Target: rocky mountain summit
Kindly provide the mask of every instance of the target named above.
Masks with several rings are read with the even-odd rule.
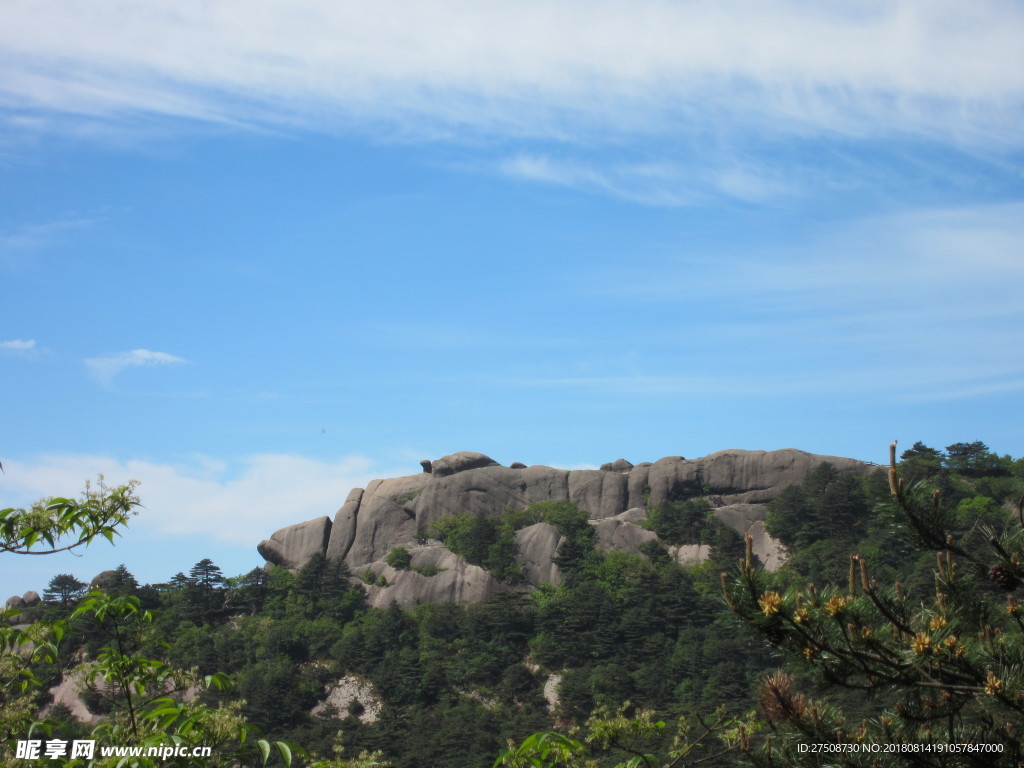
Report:
[[[640,553],[641,545],[658,537],[640,525],[651,508],[668,501],[702,496],[710,502],[715,516],[738,532],[752,534],[755,553],[770,570],[779,567],[785,555],[763,528],[767,505],[785,487],[800,483],[820,464],[827,461],[844,474],[867,474],[873,467],[857,460],[789,449],[772,451],[724,450],[696,460],[673,456],[634,465],[622,458],[593,470],[567,470],[516,462],[506,467],[481,453],[463,452],[421,462],[422,473],[370,482],[366,489],[354,488],[333,520],[326,516],[282,528],[257,546],[265,561],[291,569],[299,569],[316,553],[345,561],[353,574],[372,571],[380,583],[366,586],[371,604],[383,607],[396,600],[402,607],[424,602],[471,602],[484,600],[500,589],[530,589],[544,583],[559,584],[560,572],[553,560],[563,539],[555,527],[543,521],[517,531],[516,540],[524,584],[513,586],[501,583],[483,568],[469,563],[437,541],[424,538],[431,524],[445,516],[466,513],[494,516],[545,501],[569,501],[588,513],[600,549]],[[706,547],[683,545],[668,549],[680,563],[697,563],[707,556]],[[409,569],[395,569],[384,560],[394,547],[404,547],[410,555]]]

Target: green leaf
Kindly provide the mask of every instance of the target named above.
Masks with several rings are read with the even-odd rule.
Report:
[[[259,739],[256,743],[262,757],[261,765],[265,766],[269,758],[271,749],[270,744],[266,739]]]
[[[278,740],[275,744],[285,764],[286,768],[290,768],[292,761],[292,752],[290,746],[286,743]]]

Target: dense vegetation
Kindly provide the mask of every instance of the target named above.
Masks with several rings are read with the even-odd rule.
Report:
[[[578,740],[563,733],[539,732],[503,753],[499,762],[504,766],[694,765],[710,742],[750,766],[1018,766],[1024,763],[1024,611],[1014,594],[1024,583],[1024,506],[1022,462],[990,454],[982,443],[955,444],[943,454],[918,442],[897,461],[894,443],[890,471],[859,482],[841,478],[827,464],[773,502],[768,527],[791,547],[794,555],[782,571],[772,575],[757,567],[749,547],[739,566],[721,574],[724,600],[734,614],[763,637],[779,668],[761,676],[756,686],[757,710],[752,719],[701,719],[697,733],[683,731],[670,746],[657,742],[667,725],[645,712],[630,717],[604,712],[590,719]]]
[[[650,510],[647,525],[667,544],[710,543],[713,560],[698,567],[681,568],[658,546],[648,547],[643,556],[596,550],[586,514],[568,504],[547,502],[494,519],[468,514],[440,520],[429,533],[471,562],[487,568],[510,585],[518,584],[514,531],[541,520],[555,525],[566,538],[557,559],[564,575],[561,586],[501,594],[491,602],[469,606],[423,605],[411,610],[367,608],[362,587],[340,563],[314,557],[296,574],[277,567],[227,579],[212,561],[204,560],[162,584],[140,585],[122,566],[106,584],[106,598],[85,597],[85,585],[71,574],[56,575],[46,590],[44,604],[21,618],[67,623],[61,638],[29,665],[39,685],[7,696],[6,709],[18,698],[21,716],[46,702],[45,691],[63,672],[111,647],[111,631],[120,633],[123,655],[152,661],[151,675],[177,669],[177,687],[196,686],[206,676],[219,683],[203,689],[198,701],[211,712],[226,712],[268,740],[298,743],[323,756],[331,755],[340,729],[348,755],[378,750],[395,766],[488,766],[507,745],[535,732],[584,723],[597,707],[604,717],[590,720],[593,753],[614,762],[629,755],[621,739],[608,738],[610,723],[636,723],[646,717],[645,748],[658,755],[671,752],[675,729],[655,727],[647,709],[670,722],[696,712],[707,722],[733,723],[761,705],[761,727],[782,731],[787,722],[764,701],[764,674],[792,658],[794,625],[780,620],[808,583],[847,585],[852,553],[871,566],[871,579],[899,587],[913,605],[935,597],[935,541],[925,541],[925,555],[906,537],[907,523],[893,503],[886,471],[854,478],[823,464],[804,483],[787,489],[772,503],[766,526],[792,555],[786,567],[769,578],[747,557],[729,594],[735,613],[723,601],[720,572],[734,572],[745,551],[742,538],[713,518],[701,487]],[[901,457],[900,470],[907,480],[925,480],[939,487],[944,504],[940,545],[951,535],[965,553],[988,543],[992,530],[1009,531],[1014,521],[1006,507],[1024,491],[1024,461],[994,455],[981,443],[956,444],[941,452],[918,443]],[[375,723],[357,701],[345,711],[311,714],[327,688],[345,675],[371,682],[382,708]],[[123,718],[126,697],[114,687],[98,685],[86,699],[92,712]],[[830,702],[862,717],[876,717],[888,703],[841,695]],[[983,592],[995,594],[1019,577],[1008,555],[1002,571],[984,572]],[[58,707],[48,715],[58,733],[80,734],[88,731]],[[821,673],[806,684],[806,695],[829,696]],[[409,567],[408,553],[399,547],[388,556],[393,568]],[[551,711],[542,689],[557,680],[558,705]],[[779,596],[779,611],[765,610],[764,594]],[[100,599],[123,601],[99,616]],[[926,538],[930,518],[911,534]],[[724,765],[736,756],[731,752],[711,762]],[[9,725],[4,738],[19,736]],[[615,715],[627,700],[632,708]]]

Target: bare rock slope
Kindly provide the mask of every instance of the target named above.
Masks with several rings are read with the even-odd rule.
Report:
[[[421,463],[422,473],[371,482],[366,489],[353,489],[333,520],[325,517],[284,527],[257,546],[266,561],[292,569],[300,568],[315,552],[345,561],[354,574],[370,569],[389,585],[367,588],[372,605],[409,604],[432,601],[478,602],[502,587],[484,570],[468,564],[435,541],[419,544],[431,523],[444,516],[466,512],[496,515],[546,500],[569,501],[590,514],[600,548],[637,552],[640,545],[657,537],[637,525],[649,508],[672,498],[702,495],[711,500],[716,516],[741,533],[752,533],[756,553],[771,568],[778,567],[785,555],[763,528],[766,506],[784,487],[802,482],[815,467],[826,461],[844,473],[865,474],[873,467],[857,460],[789,449],[773,451],[724,450],[696,460],[674,456],[635,465],[621,458],[596,470],[567,470],[515,463],[506,468],[480,452],[461,452]],[[558,566],[551,562],[561,541],[556,529],[542,522],[520,531],[516,539],[527,585],[559,582]],[[427,577],[413,570],[398,571],[384,563],[385,556],[396,546],[405,546],[413,556],[413,569],[428,565],[438,574]],[[693,562],[694,553],[686,554],[687,562]]]

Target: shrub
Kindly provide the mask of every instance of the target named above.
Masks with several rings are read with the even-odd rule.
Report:
[[[411,555],[405,547],[398,546],[392,549],[385,558],[386,563],[397,570],[409,570],[411,563]]]

